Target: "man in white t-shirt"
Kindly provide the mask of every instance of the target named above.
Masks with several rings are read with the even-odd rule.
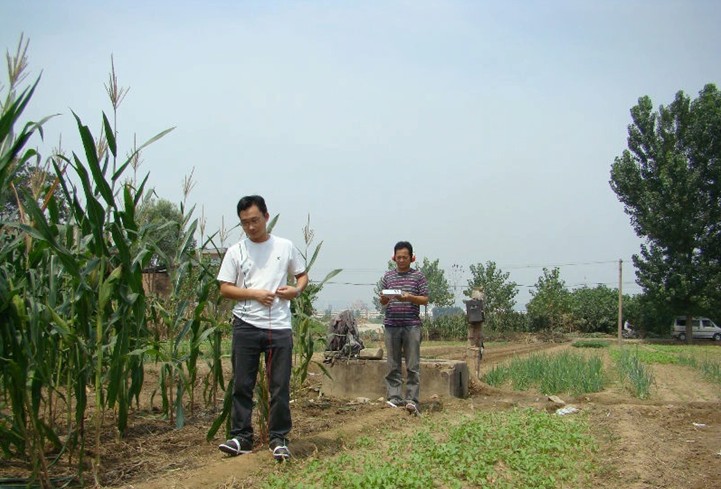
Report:
[[[281,461],[290,458],[287,436],[291,428],[290,397],[290,380],[292,364],[292,338],[290,301],[301,294],[308,283],[304,260],[291,241],[270,234],[267,230],[269,215],[265,201],[260,195],[242,197],[237,205],[237,212],[246,237],[228,249],[223,259],[217,279],[220,283],[220,292],[222,296],[236,301],[233,310],[232,359],[234,380],[231,419],[231,438],[218,446],[220,450],[232,456],[248,453],[253,450],[253,434],[252,419],[253,397],[261,353],[264,353],[270,400],[268,427],[271,450],[275,459]],[[288,285],[289,276],[295,277],[295,286]]]

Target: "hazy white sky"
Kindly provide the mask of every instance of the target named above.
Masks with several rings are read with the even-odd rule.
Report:
[[[30,39],[30,70],[43,76],[28,115],[34,118],[59,113],[46,127],[46,143],[55,146],[61,133],[65,149],[80,150],[71,110],[98,132],[101,111],[111,112],[105,91],[112,54],[121,86],[131,88],[118,113],[119,143],[127,151],[135,134],[140,142],[167,128],[177,129],[143,153],[143,167],[160,197],[180,203],[183,177],[193,171],[197,183],[188,201],[204,211],[209,231],[236,224],[235,205],[241,196],[255,192],[266,197],[271,215],[281,214],[275,232],[302,245],[302,229],[309,214],[317,241],[324,245],[310,279],[319,280],[334,267],[345,270],[322,292],[318,307],[340,309],[359,299],[371,304],[373,285],[384,271],[396,240],[411,240],[419,258],[439,259],[449,279],[465,287],[471,264],[494,261],[519,284],[518,308],[524,307],[543,268],[558,266],[569,288],[602,283],[617,287],[619,258],[624,260],[624,292],[638,292],[630,259],[641,244],[608,183],[611,163],[625,149],[629,110],[641,95],[649,95],[656,106],[670,103],[679,89],[695,97],[704,85],[721,81],[721,3],[714,1],[494,1],[316,2],[164,1],[126,2],[1,0],[0,5],[0,47],[13,51],[22,32]],[[459,279],[451,274],[452,264],[462,265],[466,271]],[[239,239],[236,229],[225,244]]]

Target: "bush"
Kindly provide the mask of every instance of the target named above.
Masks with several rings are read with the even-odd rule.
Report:
[[[529,331],[528,320],[526,313],[515,311],[505,311],[501,312],[488,312],[486,315],[486,321],[484,325],[487,329],[508,332],[525,332]]]
[[[425,339],[431,340],[462,341],[467,338],[468,324],[465,315],[461,314],[441,316],[439,319],[423,319],[422,327]]]

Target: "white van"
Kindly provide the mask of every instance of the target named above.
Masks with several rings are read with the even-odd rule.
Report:
[[[712,320],[704,317],[692,318],[693,339],[712,339],[716,341],[721,341],[721,328],[715,324]],[[684,342],[686,338],[686,317],[678,317],[674,319],[672,336]]]

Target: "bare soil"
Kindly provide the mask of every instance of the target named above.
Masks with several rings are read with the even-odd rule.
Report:
[[[694,370],[682,366],[652,365],[655,382],[650,399],[640,400],[632,397],[622,384],[612,384],[603,392],[564,400],[588,414],[593,434],[599,442],[598,451],[602,469],[592,486],[604,489],[619,488],[702,488],[721,487],[721,386],[707,382]],[[134,414],[129,432],[122,441],[108,440],[100,475],[99,486],[132,489],[248,488],[259,486],[269,471],[279,470],[266,447],[258,442],[252,454],[228,458],[216,449],[221,436],[208,443],[205,438],[216,412],[196,413],[182,430],[176,430],[151,409]],[[308,392],[292,403],[294,425],[290,447],[296,459],[334,454],[348,446],[358,437],[394,430],[413,430],[414,422],[397,423],[398,410],[388,409],[381,400],[348,400],[327,398],[319,393],[320,374],[314,373]],[[559,406],[537,392],[519,392],[495,388],[473,381],[469,398],[423,401],[424,416],[434,416],[440,410],[465,412],[484,409],[495,410],[529,406],[552,411]],[[570,348],[570,344],[539,343],[530,341],[486,349],[480,373],[515,355],[520,356],[540,351],[558,351]],[[464,347],[423,346],[422,356],[428,358],[464,359],[466,352]],[[0,478],[12,472],[13,467],[0,465]]]

